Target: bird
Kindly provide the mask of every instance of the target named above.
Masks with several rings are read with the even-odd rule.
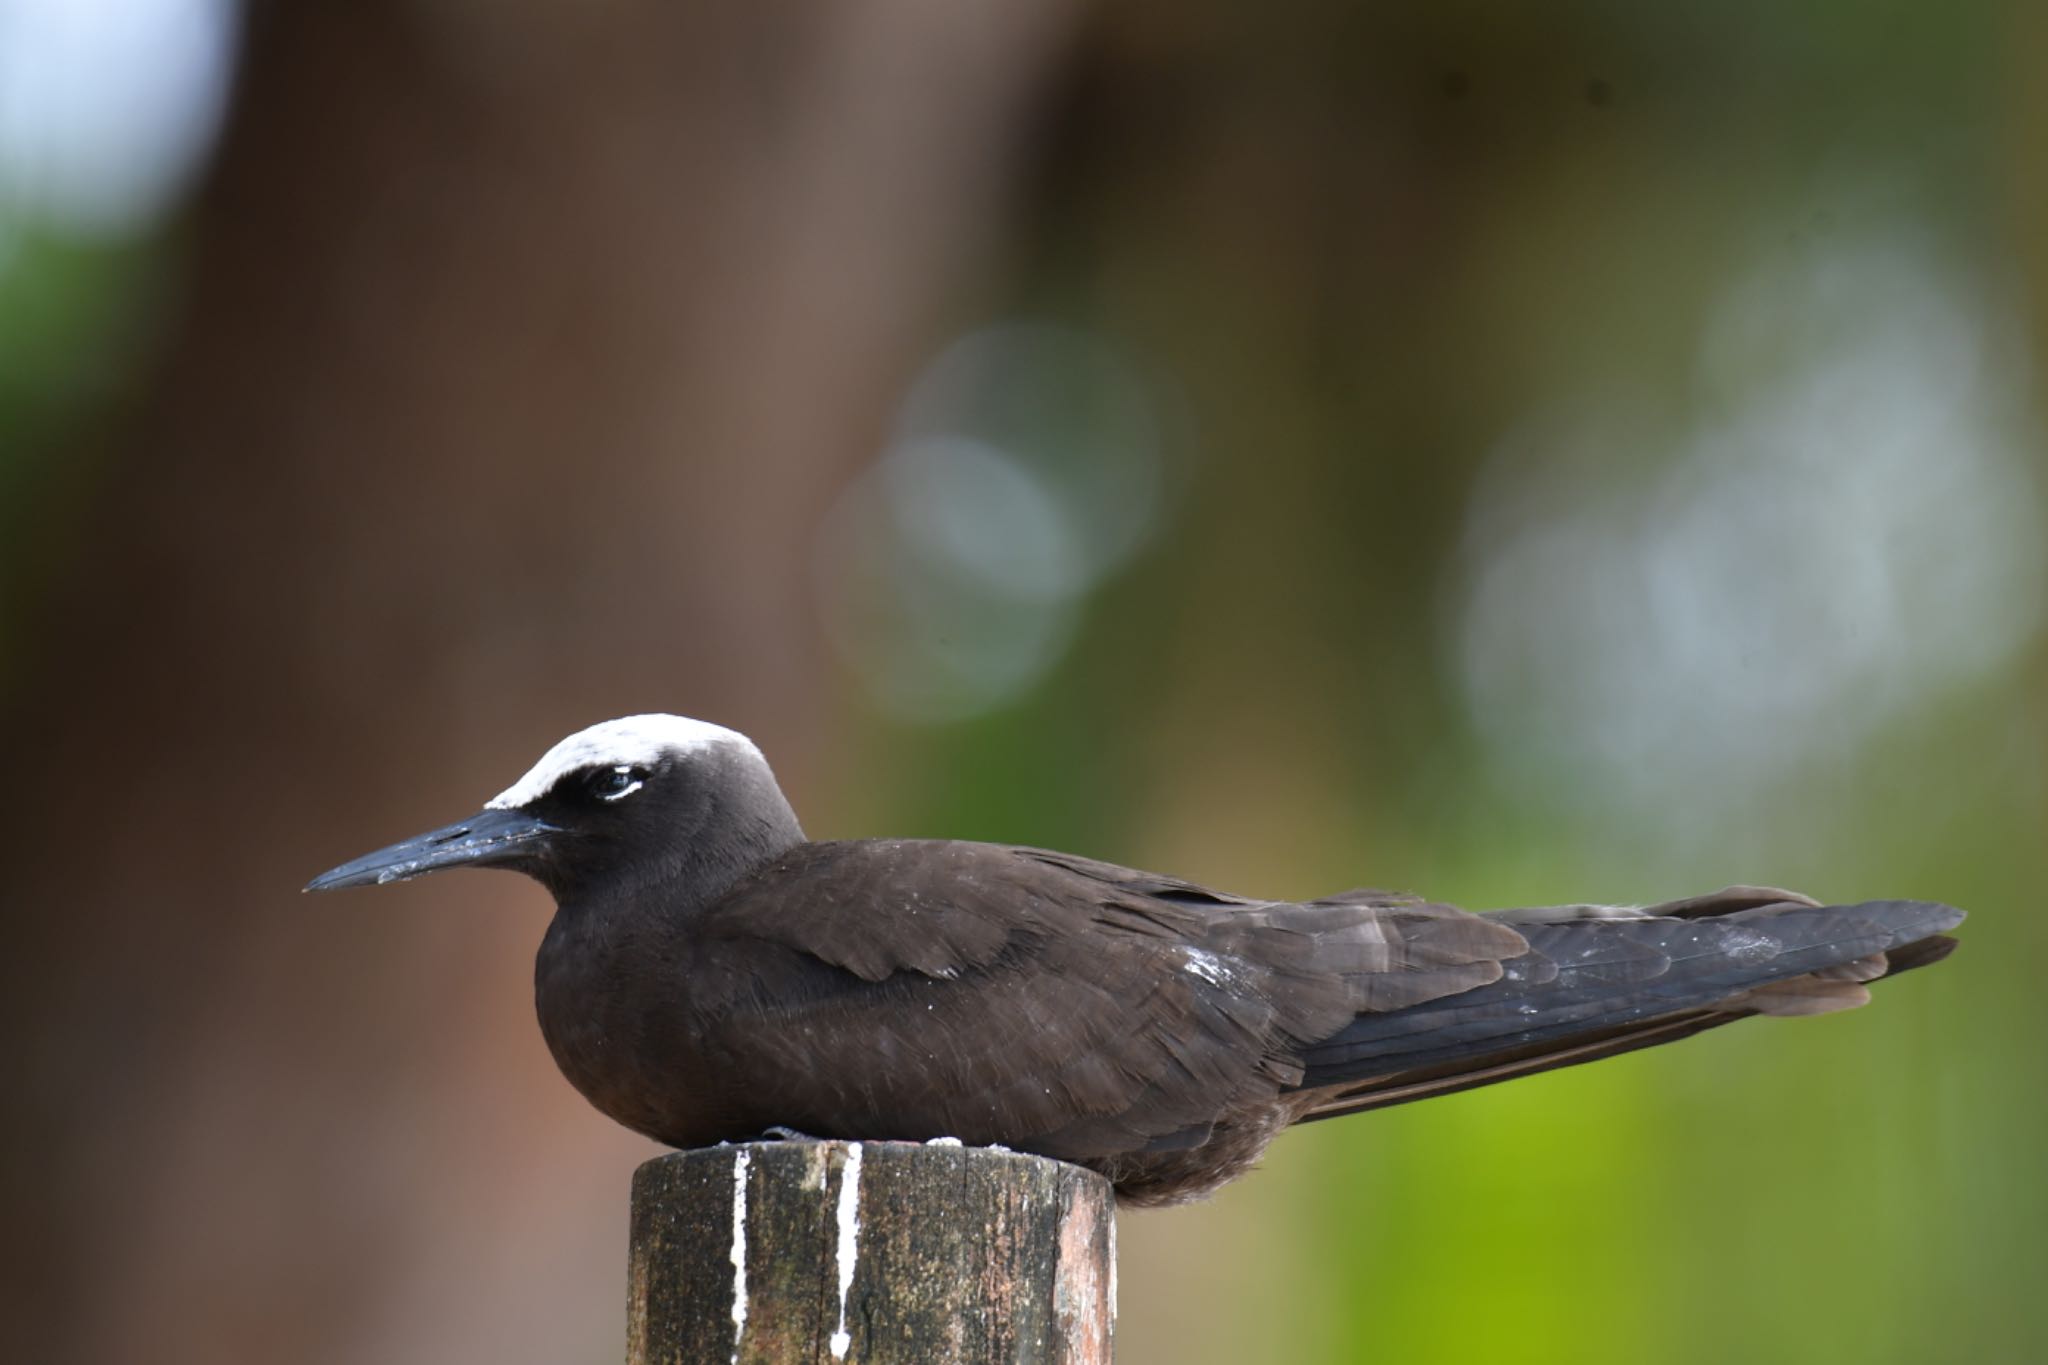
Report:
[[[735,729],[656,713],[606,721],[569,735],[472,817],[344,863],[310,882],[309,892],[385,883],[458,867],[505,868],[538,880],[557,904],[536,957],[535,998],[542,1034],[562,1073],[601,1113],[676,1149],[772,1137],[1003,1145],[1097,1170],[1129,1207],[1199,1200],[1248,1171],[1289,1126],[1430,1098],[1673,1041],[1748,1016],[1814,1015],[1866,1003],[1868,982],[1946,957],[1962,911],[1916,899],[1829,905],[1793,892],[1747,885],[1645,907],[1581,904],[1472,913],[1403,893],[1358,889],[1304,902],[1250,898],[1069,853],[947,838],[809,841],[759,747]]]

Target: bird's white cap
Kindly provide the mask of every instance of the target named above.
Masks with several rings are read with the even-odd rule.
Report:
[[[547,794],[567,774],[596,767],[651,765],[666,755],[686,753],[735,744],[758,755],[758,750],[746,736],[726,727],[681,716],[655,713],[625,717],[602,722],[570,735],[553,746],[517,782],[486,803],[486,809],[501,810],[519,808]]]

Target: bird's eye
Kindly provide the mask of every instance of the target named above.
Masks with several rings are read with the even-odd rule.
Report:
[[[647,769],[632,765],[619,765],[609,769],[594,773],[589,780],[589,789],[592,795],[604,801],[618,801],[640,790],[648,776]]]

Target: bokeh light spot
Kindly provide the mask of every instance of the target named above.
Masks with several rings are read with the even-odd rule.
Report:
[[[1502,441],[1475,496],[1467,538],[1470,573],[1455,632],[1466,697],[1494,760],[1519,784],[1647,819],[1691,822],[1854,746],[1938,693],[2012,662],[2039,626],[2044,598],[2043,523],[2019,363],[1999,312],[1931,243],[1905,235],[1766,259],[1721,302],[1701,343],[1695,424],[1658,430],[1619,402],[1534,419]],[[1677,784],[1689,794],[1684,803],[1650,800]],[[1662,459],[1640,460],[1641,445],[1663,446]]]
[[[1163,503],[1163,453],[1150,402],[1134,370],[1110,345],[1087,333],[1051,325],[1008,323],[972,332],[941,352],[912,385],[892,445],[843,494],[821,535],[818,582],[823,614],[834,643],[880,709],[903,720],[933,723],[963,719],[1011,702],[1040,680],[1065,652],[1087,595],[1138,552],[1156,529]]]

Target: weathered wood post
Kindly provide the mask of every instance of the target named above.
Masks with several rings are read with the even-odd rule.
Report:
[[[954,1144],[777,1141],[678,1152],[643,1163],[632,1184],[628,1365],[785,1365],[792,1361],[829,1365],[985,1365],[1109,1365],[1115,1303],[1114,1202],[1109,1183],[1092,1172],[1041,1157]]]

